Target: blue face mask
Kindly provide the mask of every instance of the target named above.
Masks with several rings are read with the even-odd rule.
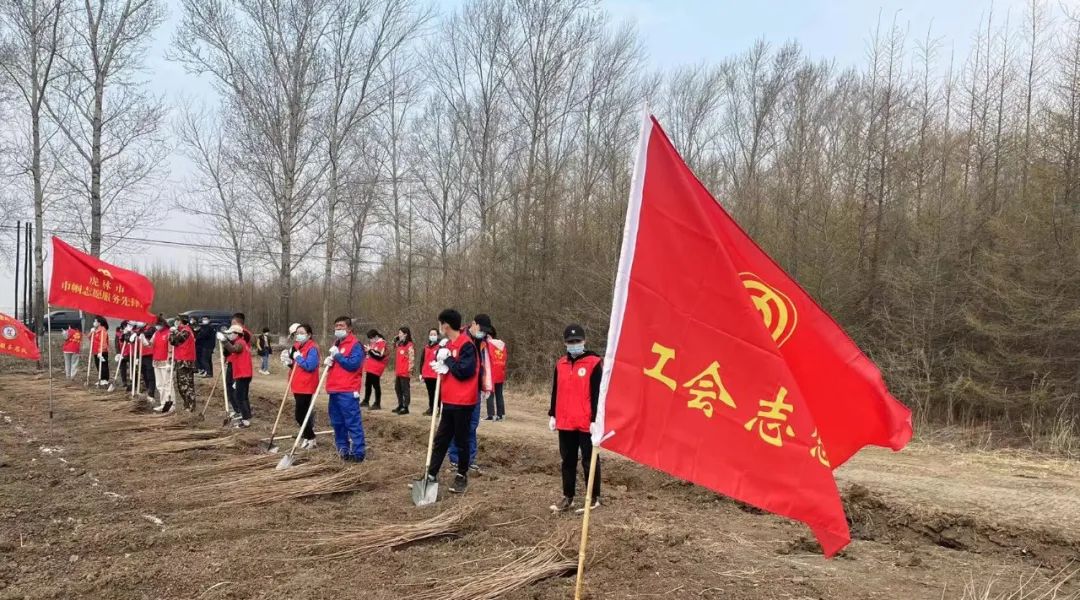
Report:
[[[583,354],[585,350],[585,346],[583,342],[580,343],[568,344],[566,346],[568,354],[575,357]]]
[[[339,330],[335,330],[334,333],[335,338],[340,340],[341,339],[345,338],[347,334],[347,330],[341,329]]]
[[[483,339],[486,337],[486,333],[482,331],[480,331],[475,335],[476,339]]]
[[[305,343],[308,339],[310,337],[306,334],[296,334],[295,338],[298,343]]]

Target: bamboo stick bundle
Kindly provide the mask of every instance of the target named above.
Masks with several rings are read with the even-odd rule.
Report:
[[[478,507],[465,505],[453,508],[428,519],[413,523],[396,523],[373,526],[369,525],[346,526],[335,530],[316,530],[296,532],[301,539],[315,539],[303,548],[312,554],[310,560],[342,559],[367,554],[376,550],[399,547],[427,539],[457,535],[478,512]]]

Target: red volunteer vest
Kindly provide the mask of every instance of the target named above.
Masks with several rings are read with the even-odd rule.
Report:
[[[144,329],[139,333],[138,342],[141,348],[141,356],[143,357],[152,356],[153,352],[153,347],[152,345],[153,337],[149,341],[144,334],[149,329]]]
[[[104,328],[100,328],[91,332],[91,353],[95,355],[108,352],[108,333]]]
[[[326,383],[326,389],[328,393],[352,393],[358,391],[362,374],[362,369],[358,369],[354,372],[349,372],[335,360],[330,367]],[[342,354],[349,355],[355,346],[359,345],[358,340],[351,333],[335,344]],[[365,364],[369,361],[365,360]]]
[[[169,352],[168,336],[169,332],[168,328],[163,328],[163,329],[156,331],[152,340],[152,344],[153,350],[152,355],[154,361],[167,361]]]
[[[437,343],[433,345],[425,345],[423,353],[423,359],[421,367],[421,374],[424,379],[434,379],[438,377],[438,374],[430,367],[430,363],[435,360],[438,347]]]
[[[250,379],[253,373],[253,369],[249,344],[242,336],[238,336],[235,341],[229,343],[240,346],[240,352],[230,353],[227,357],[227,361],[232,367],[232,375],[233,379]]]
[[[476,351],[477,360],[476,368],[471,377],[463,381],[449,374],[442,377],[441,396],[442,403],[450,405],[469,406],[478,403],[479,350]],[[467,333],[462,333],[457,339],[449,342],[446,347],[450,350],[452,357],[457,358],[462,347],[466,344],[472,343]]]
[[[78,353],[81,351],[82,333],[78,330],[73,328],[68,330],[69,331],[69,335],[63,345],[62,350],[65,353]]]
[[[388,356],[386,356],[386,340],[379,339],[371,345],[373,351],[380,351],[384,354],[381,359],[377,359],[369,355],[366,356],[363,367],[363,371],[379,378],[384,372],[388,362]]]
[[[300,367],[294,362],[292,368],[296,371],[291,375],[292,379],[291,391],[295,394],[314,394],[317,387],[320,374],[318,366],[319,352],[318,346],[313,341],[309,339],[302,345],[294,343],[292,347],[293,351],[299,351],[306,357],[310,349],[314,349],[317,364],[314,371],[309,372]]]
[[[193,330],[187,325],[180,325],[178,331],[186,331],[188,334],[188,338],[176,346],[174,353],[174,359],[178,361],[195,361],[196,356],[195,351],[195,338]]]
[[[491,375],[492,383],[504,383],[506,378],[506,366],[508,358],[507,346],[504,342],[501,349],[496,344],[489,342],[487,345],[491,367]]]
[[[395,374],[399,377],[409,377],[411,374],[411,366],[409,358],[409,354],[414,350],[414,343],[410,342],[404,345],[398,345],[396,348]]]
[[[557,393],[555,410],[556,426],[558,430],[588,432],[592,417],[590,390],[590,381],[593,371],[601,362],[601,357],[593,355],[584,356],[571,363],[569,357],[565,355],[557,362]]]

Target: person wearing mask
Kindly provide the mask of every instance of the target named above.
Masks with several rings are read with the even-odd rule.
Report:
[[[493,387],[492,392],[487,398],[487,415],[486,420],[493,421],[503,421],[505,416],[505,406],[503,394],[503,390],[506,377],[506,368],[508,357],[507,347],[505,342],[497,337],[496,329],[492,327],[486,343],[490,365],[491,381]]]
[[[398,330],[395,342],[396,348],[395,373],[395,389],[398,405],[392,412],[401,415],[409,414],[409,407],[411,399],[410,383],[415,357],[414,345],[410,329],[404,325]]]
[[[260,374],[266,375],[270,375],[270,358],[272,351],[272,347],[270,341],[270,332],[269,328],[264,327],[262,331],[256,338],[256,352],[261,359]]]
[[[364,348],[351,332],[352,322],[351,317],[341,316],[335,319],[334,330],[335,341],[323,362],[329,369],[325,386],[328,393],[328,414],[334,433],[337,452],[343,460],[353,462],[364,462],[366,455],[366,445],[360,408],[354,395],[360,384],[365,356]]]
[[[478,376],[477,401],[473,407],[474,413],[470,418],[470,428],[469,443],[470,453],[469,460],[470,468],[475,472],[479,472],[480,468],[477,461],[478,451],[477,431],[481,418],[481,406],[491,393],[492,389],[490,360],[487,349],[487,336],[493,329],[490,317],[486,314],[477,314],[469,325],[468,335],[476,346],[479,372]],[[452,465],[458,464],[460,457],[455,446],[451,447],[449,453],[449,459]]]
[[[250,385],[253,373],[253,365],[249,341],[244,337],[244,327],[240,324],[234,324],[224,333],[219,332],[217,336],[228,356],[228,364],[232,377],[232,407],[239,415],[239,419],[234,419],[233,428],[246,428],[251,426],[252,413],[249,397]]]
[[[215,332],[208,317],[202,317],[198,325],[193,328],[196,339],[196,365],[198,374],[202,377],[207,378],[213,377],[213,353],[216,343]]]
[[[136,342],[139,349],[142,384],[144,387],[147,401],[157,395],[155,372],[153,362],[153,340],[156,330],[152,324],[147,324],[137,331],[137,338]]]
[[[98,378],[97,385],[103,387],[109,385],[109,366],[108,362],[109,346],[108,332],[106,322],[103,317],[96,317],[93,322],[91,333],[91,353],[94,357],[94,366],[96,370]]]
[[[172,369],[169,363],[169,336],[170,332],[167,322],[160,314],[154,326],[154,335],[151,343],[153,348],[152,358],[153,356],[154,377],[158,403],[154,410],[158,412],[166,413],[174,411],[174,386]]]
[[[68,380],[74,380],[78,372],[79,361],[81,353],[82,333],[79,329],[69,325],[69,327],[63,332],[64,339],[62,350],[64,357],[64,371],[65,375]]]
[[[549,413],[549,429],[558,433],[559,448],[562,461],[562,499],[550,508],[557,513],[569,510],[574,506],[577,467],[579,455],[586,485],[589,466],[593,450],[592,435],[594,428],[604,361],[596,353],[585,350],[585,330],[581,325],[571,324],[564,331],[564,341],[567,351],[556,363],[553,379]],[[601,471],[599,461],[596,468],[593,490],[593,509],[601,505]]]
[[[117,368],[120,372],[121,378],[124,388],[130,392],[133,383],[130,376],[130,362],[134,353],[134,347],[129,340],[134,327],[129,321],[124,320],[117,329],[115,344],[117,355]]]
[[[441,342],[431,367],[442,379],[440,394],[442,411],[435,437],[431,465],[426,477],[431,482],[435,481],[452,442],[462,460],[455,465],[457,473],[449,491],[453,493],[464,493],[468,485],[469,461],[469,433],[471,420],[474,409],[479,400],[477,392],[479,374],[478,351],[473,339],[461,330],[462,320],[460,313],[453,309],[446,309],[439,314],[440,331],[446,339]]]
[[[433,369],[431,365],[435,362],[437,350],[439,349],[439,335],[437,329],[431,329],[428,333],[427,343],[424,347],[424,353],[421,368],[421,378],[425,384],[428,396],[428,409],[422,414],[425,416],[431,416],[434,409],[436,386],[438,375]]]
[[[318,345],[311,339],[312,326],[305,323],[290,327],[294,341],[291,347],[283,350],[281,354],[281,362],[287,368],[296,370],[288,376],[291,378],[291,390],[294,396],[295,404],[294,416],[298,426],[303,425],[305,418],[310,407],[318,384],[320,356]],[[314,429],[315,418],[313,414],[302,433],[301,449],[316,449],[316,439]]]
[[[173,353],[176,389],[185,410],[191,412],[195,411],[196,395],[194,375],[195,371],[196,347],[195,334],[188,322],[188,318],[183,315],[179,315],[176,320],[176,324],[170,329],[169,342],[174,348]]]
[[[364,380],[365,384],[364,397],[361,407],[370,407],[371,410],[381,410],[381,377],[385,370],[388,360],[386,349],[386,341],[377,330],[372,329],[367,332],[368,343],[364,347],[367,358],[364,363]],[[370,404],[371,397],[374,390],[374,403]]]
[[[225,375],[226,395],[231,410],[230,417],[234,423],[238,422],[242,419],[242,415],[235,401],[235,394],[236,386],[234,386],[232,362],[229,359],[228,352],[222,344],[222,352],[225,359]],[[237,312],[232,315],[230,327],[239,327],[242,333],[240,335],[250,348],[253,338],[251,332],[246,327],[244,313]],[[227,329],[220,333],[226,333]]]

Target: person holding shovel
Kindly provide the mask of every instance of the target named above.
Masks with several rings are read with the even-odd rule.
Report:
[[[144,387],[147,400],[157,395],[155,372],[153,364],[153,340],[156,330],[153,325],[147,324],[142,327],[137,333],[137,345],[140,350],[141,377]]]
[[[172,370],[170,363],[169,327],[163,316],[159,315],[155,324],[152,342],[152,356],[154,372],[154,379],[157,395],[158,405],[153,409],[157,412],[168,413],[174,409]]]
[[[366,444],[361,415],[360,407],[354,394],[359,388],[365,356],[364,348],[351,332],[352,322],[351,317],[341,316],[335,319],[334,330],[335,341],[323,363],[329,368],[325,385],[329,397],[328,406],[328,414],[334,433],[336,447],[339,455],[343,460],[353,462],[363,462],[366,457]]]
[[[64,369],[65,375],[68,380],[74,380],[78,372],[79,360],[81,352],[82,340],[82,331],[70,325],[64,332],[64,342],[62,348],[64,359],[65,368]]]
[[[250,384],[253,374],[253,367],[250,346],[244,335],[244,327],[239,324],[234,324],[224,333],[218,333],[217,337],[227,355],[227,359],[232,377],[233,408],[241,414],[239,419],[232,427],[239,428],[246,428],[251,426],[252,413],[249,397]]]
[[[97,386],[102,387],[109,385],[109,366],[108,361],[109,347],[108,332],[105,319],[97,316],[94,320],[91,332],[91,353],[95,358],[95,366],[97,370],[98,378]]]
[[[291,388],[295,401],[295,419],[298,425],[303,425],[318,385],[319,377],[320,354],[318,346],[311,338],[312,327],[305,323],[293,328],[294,342],[291,347],[282,351],[281,359],[284,366],[296,370],[291,375]],[[314,429],[314,417],[309,420],[302,433],[301,449],[316,449],[316,439]]]
[[[457,464],[457,473],[449,491],[453,493],[463,493],[467,490],[470,459],[469,445],[472,416],[479,401],[478,389],[479,371],[478,350],[471,336],[461,331],[462,318],[459,312],[453,309],[446,309],[438,315],[441,333],[446,337],[445,345],[436,353],[436,360],[429,366],[442,378],[440,394],[442,413],[435,436],[431,462],[427,476],[428,482],[435,482],[452,441],[457,449],[460,460]]]
[[[184,409],[190,412],[194,411],[196,402],[194,374],[195,370],[196,349],[195,334],[188,322],[188,318],[183,315],[178,315],[176,324],[171,330],[169,337],[169,342],[174,348],[174,364],[176,375],[176,389],[182,401]]]

